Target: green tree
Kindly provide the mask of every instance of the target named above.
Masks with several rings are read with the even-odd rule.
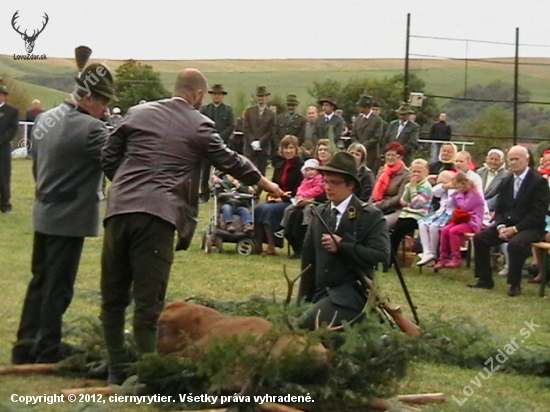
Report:
[[[380,105],[383,109],[383,117],[388,122],[396,118],[395,110],[402,104],[404,77],[401,73],[394,76],[384,78],[380,80],[375,79],[354,77],[349,79],[347,83],[343,85],[339,82],[334,80],[328,79],[322,82],[314,82],[312,87],[308,87],[308,93],[313,97],[318,99],[330,96],[336,99],[338,105],[344,112],[344,116],[348,122],[357,111],[355,104],[362,94],[366,94],[372,96]],[[438,117],[439,111],[434,99],[427,99],[424,103],[422,107],[417,110],[417,123],[429,125]],[[425,82],[417,76],[412,74],[409,79],[410,90],[417,92],[425,92]]]
[[[505,142],[496,138],[491,138],[491,136],[511,136],[513,132],[512,114],[501,105],[493,105],[480,113],[472,120],[465,124],[465,129],[467,133],[479,136],[488,136],[485,138],[479,138],[475,140],[475,144],[471,150],[473,155],[476,160],[484,159],[488,150],[493,147],[503,147]]]
[[[119,105],[124,112],[130,107],[137,104],[142,100],[149,101],[169,97],[171,93],[163,87],[160,78],[160,73],[153,70],[152,66],[133,60],[126,60],[115,72],[115,87],[117,96],[119,100]]]

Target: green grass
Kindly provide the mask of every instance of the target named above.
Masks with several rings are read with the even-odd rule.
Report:
[[[404,270],[407,283],[421,320],[439,312],[445,319],[461,315],[470,316],[479,324],[487,327],[506,341],[517,336],[525,321],[532,319],[541,326],[520,347],[546,351],[550,349],[548,299],[538,298],[538,286],[525,284],[522,297],[507,298],[505,280],[497,278],[495,291],[470,290],[464,285],[472,280],[471,270],[444,270],[436,275],[429,268],[420,272],[413,268]],[[199,249],[200,229],[206,227],[208,222],[208,207],[201,207],[198,230],[190,250],[176,254],[168,290],[168,300],[201,296],[221,300],[242,300],[254,295],[270,297],[274,294],[280,302],[287,292],[281,266],[286,263],[290,273],[298,273],[299,262],[286,260],[284,250],[278,257],[262,258],[258,256],[245,257],[235,254],[233,245],[227,244],[223,254],[213,253],[208,255]],[[497,373],[475,390],[475,394],[461,408],[451,399],[452,394],[462,400],[462,390],[479,371],[438,364],[416,363],[399,391],[403,394],[412,393],[445,392],[447,403],[422,408],[431,411],[547,411],[550,403],[549,379]],[[11,345],[14,341],[25,290],[30,277],[30,259],[32,243],[31,215],[33,196],[33,186],[30,160],[15,160],[13,164],[13,197],[14,213],[0,216],[0,265],[3,269],[0,279],[0,288],[3,292],[0,304],[0,315],[3,319],[0,328],[0,364],[9,364]],[[81,379],[35,375],[31,376],[0,376],[0,410],[73,412],[82,410],[75,404],[66,404],[25,406],[9,402],[11,394],[39,395],[59,393],[60,389],[94,384]],[[99,286],[101,239],[95,238],[86,241],[75,290],[75,298],[64,319],[67,325],[75,324],[83,317],[98,318],[100,302]],[[405,307],[406,303],[395,273],[378,273],[383,292],[389,296],[393,304]],[[127,405],[110,405],[96,409],[100,411],[154,411],[154,407]]]

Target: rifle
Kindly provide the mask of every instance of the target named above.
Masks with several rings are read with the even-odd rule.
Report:
[[[383,300],[377,295],[375,295],[379,302],[379,307],[382,312],[390,316],[398,327],[405,333],[412,337],[416,337],[420,336],[422,332],[417,324],[413,322],[404,315],[400,307],[392,308],[387,300]],[[359,268],[355,272],[360,283],[364,288],[374,293],[375,291],[372,280],[365,275]],[[313,215],[317,217],[327,232],[331,237],[333,241],[337,244],[334,235],[315,207],[312,207],[311,210]],[[415,309],[412,313],[416,314]],[[412,307],[413,307],[412,302],[410,302]]]

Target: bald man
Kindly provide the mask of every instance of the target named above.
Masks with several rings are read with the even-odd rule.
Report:
[[[197,221],[200,166],[202,158],[207,159],[215,168],[230,174],[246,185],[257,185],[278,198],[282,193],[280,188],[262,176],[251,162],[228,148],[215,130],[214,122],[199,111],[208,88],[206,78],[196,69],[186,69],[179,74],[176,81],[173,97],[132,107],[108,139],[102,154],[102,166],[106,176],[113,181],[109,191],[105,223],[101,284],[102,303],[101,316],[108,355],[110,383],[119,384],[126,378],[124,341],[125,311],[131,300],[135,303],[133,322],[134,339],[140,355],[157,351],[157,320],[163,308],[165,295],[174,254],[174,232],[178,231],[179,239],[175,250],[187,249],[191,241]]]
[[[509,267],[507,281],[510,286],[508,296],[517,296],[521,294],[521,287],[522,269],[526,259],[531,255],[531,243],[540,241],[544,238],[545,230],[545,217],[548,211],[550,200],[550,193],[547,181],[540,175],[529,168],[529,152],[524,146],[513,146],[508,153],[508,164],[510,173],[504,178],[499,186],[493,225],[474,236],[475,263],[475,272],[478,282],[468,286],[476,288],[490,289],[494,287],[490,266],[490,248],[508,241]]]

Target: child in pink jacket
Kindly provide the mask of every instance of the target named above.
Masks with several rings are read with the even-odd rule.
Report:
[[[315,198],[321,195],[325,192],[322,174],[318,172],[319,162],[315,159],[307,159],[301,169],[302,173],[304,177],[300,185],[297,190],[295,199],[291,199],[292,204],[285,209],[282,221],[281,222],[281,227],[285,228],[288,222],[290,215],[295,208],[300,207],[304,208],[304,220],[308,222],[311,217],[310,207]],[[284,237],[283,230],[280,230],[274,234],[278,237]]]
[[[452,195],[455,205],[455,209],[451,218],[447,225],[441,229],[440,236],[440,248],[439,259],[433,269],[450,268],[457,268],[462,265],[460,248],[463,242],[463,235],[468,232],[472,233],[476,233],[480,231],[482,227],[485,202],[483,195],[476,189],[474,181],[470,180],[464,173],[460,172],[453,178],[453,185],[456,190]]]

